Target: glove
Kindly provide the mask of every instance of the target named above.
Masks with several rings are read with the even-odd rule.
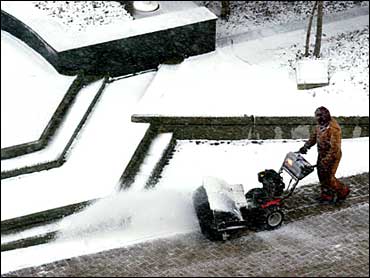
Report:
[[[302,154],[307,154],[307,150],[308,150],[306,146],[304,146],[300,148],[298,152]]]

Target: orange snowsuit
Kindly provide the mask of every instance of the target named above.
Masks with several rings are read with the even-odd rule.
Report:
[[[322,194],[326,194],[326,192],[336,192],[338,197],[345,197],[348,193],[348,187],[335,178],[335,174],[339,164],[342,155],[341,148],[341,129],[339,125],[335,119],[331,118],[329,125],[325,128],[320,128],[319,124],[315,128],[309,139],[305,144],[308,149],[317,143],[318,152],[317,169],[318,175],[322,190]]]

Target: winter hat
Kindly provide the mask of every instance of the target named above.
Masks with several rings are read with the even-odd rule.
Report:
[[[326,107],[320,106],[322,107],[317,108],[315,112],[315,116],[318,117],[318,121],[321,126],[325,126],[328,125],[331,120],[331,116],[329,111]]]

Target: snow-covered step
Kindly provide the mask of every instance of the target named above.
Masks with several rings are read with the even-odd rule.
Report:
[[[3,69],[1,73],[1,149],[38,140],[72,83],[76,76],[67,76],[59,74],[43,57],[23,42],[6,32],[1,30],[1,68]]]
[[[131,122],[132,111],[142,96],[155,75],[155,71],[127,78],[121,79],[107,84],[93,111],[71,146],[66,163],[62,167],[1,180],[1,221],[27,215],[103,197],[115,192],[117,183],[123,171],[126,167],[149,127],[149,124],[141,124]]]
[[[182,67],[182,63],[180,64],[176,64],[172,65],[168,64],[161,64],[158,68],[158,70],[153,80],[148,87],[145,94],[134,111],[134,116],[145,115],[149,115],[154,114],[150,111],[155,110],[153,103],[156,107],[158,100],[164,100],[166,96],[166,91],[170,88],[174,86],[173,82],[175,82],[180,71]]]
[[[166,152],[170,144],[173,137],[173,133],[161,133],[153,140],[151,144],[147,154],[144,161],[140,167],[138,174],[136,175],[134,183],[130,186],[131,190],[140,190],[144,189],[152,174],[157,164],[161,159]]]
[[[67,114],[66,117],[59,128],[56,132],[55,136],[51,141],[47,147],[39,151],[10,159],[2,160],[1,165],[1,172],[10,171],[27,167],[31,167],[37,165],[57,160],[61,156],[79,124],[83,118],[93,100],[98,93],[105,79],[101,79],[94,82],[82,89],[78,94],[70,110]]]
[[[40,235],[49,233],[53,232],[57,230],[59,226],[59,222],[57,222],[49,224],[24,230],[14,233],[4,235],[3,233],[1,236],[1,245],[10,243],[11,242],[19,241],[28,238],[40,236]]]

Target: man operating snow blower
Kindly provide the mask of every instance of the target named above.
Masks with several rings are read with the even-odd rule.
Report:
[[[342,155],[341,148],[341,128],[335,119],[331,117],[329,110],[323,106],[316,109],[315,113],[315,117],[317,121],[317,125],[314,130],[309,139],[299,151],[301,154],[306,154],[308,149],[317,143],[318,153],[317,168],[318,176],[321,186],[321,197],[319,198],[319,202],[324,203],[335,203],[343,201],[348,196],[350,191],[349,187],[345,185],[335,178],[335,174],[339,164]]]

